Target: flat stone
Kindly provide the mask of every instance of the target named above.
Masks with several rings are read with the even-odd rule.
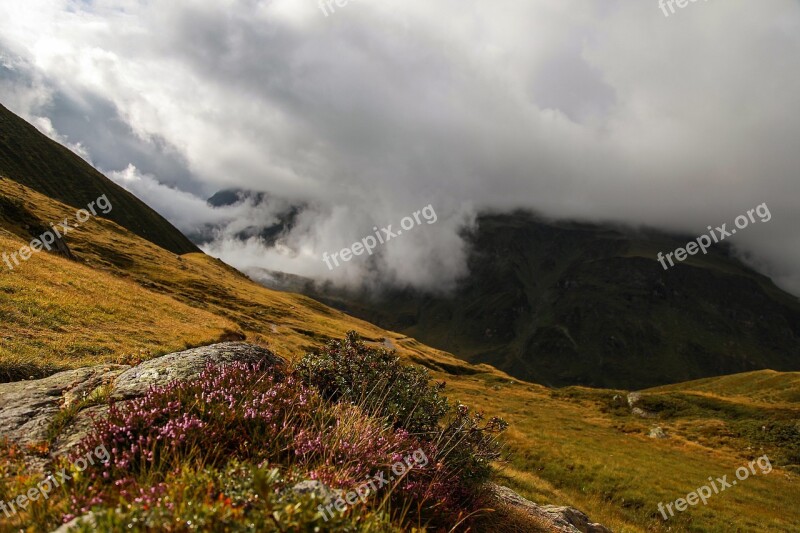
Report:
[[[119,375],[123,370],[129,368],[117,365],[105,365],[96,367],[64,371],[42,379],[0,384],[0,438],[6,438],[20,446],[46,441],[48,428],[53,419],[65,405],[89,394],[97,387]]]
[[[229,364],[235,362],[252,363],[266,362],[270,366],[282,367],[286,362],[268,350],[260,347],[242,342],[228,342],[188,350],[167,355],[147,361],[119,375],[110,397],[115,400],[124,400],[142,396],[152,386],[164,386],[175,380],[184,381],[196,379],[204,369],[208,363],[219,364]]]
[[[600,524],[591,522],[587,515],[573,507],[546,505],[542,506],[524,498],[509,488],[494,484],[490,484],[491,489],[500,503],[523,511],[541,522],[547,523],[551,530],[560,533],[611,533],[611,530]]]

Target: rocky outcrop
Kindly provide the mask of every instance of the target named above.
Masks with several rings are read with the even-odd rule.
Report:
[[[21,446],[50,441],[52,456],[63,454],[80,441],[91,428],[92,417],[100,415],[108,408],[106,401],[122,402],[141,396],[152,386],[161,386],[175,380],[189,380],[197,377],[207,363],[226,364],[236,361],[250,363],[265,362],[270,365],[284,365],[283,360],[264,348],[240,342],[231,342],[212,345],[171,354],[147,361],[137,366],[108,365],[64,371],[42,379],[0,384],[0,440],[6,439]],[[71,418],[57,435],[53,435],[54,423],[59,415],[63,417],[67,412]],[[98,393],[105,386],[108,393],[103,395],[101,404],[84,402]],[[31,467],[44,462],[31,457]]]
[[[561,533],[611,533],[611,530],[602,525],[592,522],[583,512],[570,507],[546,505],[539,505],[524,498],[509,488],[498,485],[493,485],[493,490],[500,504],[523,512],[531,517],[536,523],[541,524],[546,530]]]
[[[61,410],[82,398],[88,396],[92,391],[113,379],[129,367],[113,365],[106,365],[101,367],[79,369],[62,372],[42,379],[0,384],[0,439],[7,438],[12,442],[21,445],[33,444],[46,440],[51,422]]]
[[[635,416],[642,418],[649,419],[658,417],[653,413],[649,412],[636,405],[642,400],[642,394],[638,392],[633,392],[627,395],[627,399],[628,405],[631,409],[631,413]]]
[[[212,345],[171,354],[147,361],[121,374],[116,380],[111,396],[115,400],[125,400],[141,396],[152,386],[162,386],[176,380],[183,381],[196,378],[208,363],[219,364],[228,364],[234,362],[253,363],[264,362],[271,366],[284,364],[283,360],[266,349],[242,342],[230,342]]]

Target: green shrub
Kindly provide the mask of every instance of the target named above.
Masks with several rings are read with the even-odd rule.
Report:
[[[305,383],[318,389],[325,399],[333,401],[346,401],[360,406],[370,414],[390,419],[396,427],[405,429],[415,435],[431,435],[437,431],[438,423],[449,411],[447,399],[440,394],[444,387],[444,383],[429,384],[430,379],[427,370],[401,364],[398,357],[392,352],[366,346],[355,332],[349,332],[344,340],[330,342],[324,349],[306,355],[298,364],[296,368],[298,374]]]
[[[322,350],[306,355],[296,366],[296,371],[302,381],[318,389],[323,397],[332,401],[343,401],[358,405],[372,415],[388,419],[397,427],[408,431],[423,440],[432,443],[437,452],[436,460],[446,464],[449,470],[456,472],[463,489],[476,498],[480,485],[490,477],[492,462],[501,458],[501,447],[498,437],[509,425],[500,418],[492,418],[486,423],[481,413],[471,414],[465,405],[451,407],[442,393],[446,384],[441,382],[430,384],[429,372],[425,369],[402,364],[395,354],[382,348],[373,348],[364,344],[355,332],[349,332],[344,340],[331,342]]]

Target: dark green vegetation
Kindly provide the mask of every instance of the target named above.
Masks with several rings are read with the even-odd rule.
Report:
[[[495,417],[484,423],[482,414],[471,415],[465,405],[451,406],[441,393],[445,387],[444,381],[429,386],[429,372],[424,368],[402,365],[394,352],[368,347],[353,331],[342,341],[332,341],[326,348],[307,355],[298,363],[297,372],[306,383],[315,387],[327,400],[348,402],[360,407],[371,416],[377,416],[399,429],[406,429],[411,435],[433,443],[437,449],[446,451],[446,460],[460,475],[460,482],[474,489],[490,479],[492,462],[501,458],[500,447],[497,436],[507,428],[507,422]]]
[[[393,291],[376,298],[367,294],[350,294],[306,285],[306,294],[386,328],[405,333],[433,346],[455,353],[469,361],[488,363],[521,379],[553,386],[580,385],[634,389],[710,376],[762,369],[800,370],[800,305],[796,298],[778,289],[771,281],[735,260],[724,245],[711,249],[707,256],[695,256],[665,272],[655,258],[659,251],[670,251],[687,243],[690,238],[579,224],[545,222],[528,213],[480,216],[475,232],[468,236],[471,246],[470,273],[453,296],[439,297],[408,291]]]
[[[134,196],[109,180],[68,149],[49,139],[34,127],[0,105],[0,174],[52,198],[78,209],[82,209],[102,195],[106,195],[114,209],[106,215],[101,215],[128,229],[135,234],[166,249],[178,254],[197,252],[197,247],[162,217]],[[52,220],[46,223],[53,224],[61,221]]]

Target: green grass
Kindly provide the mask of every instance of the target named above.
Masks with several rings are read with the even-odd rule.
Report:
[[[760,444],[745,433],[729,438],[729,424],[763,423],[765,414],[746,405],[713,410],[702,403],[680,417],[646,420],[631,415],[628,409],[615,409],[613,397],[621,392],[590,389],[552,390],[519,382],[502,386],[500,392],[486,379],[476,377],[462,379],[458,386],[464,402],[482,405],[490,413],[500,413],[512,425],[507,436],[512,454],[510,464],[502,473],[509,485],[538,502],[558,505],[568,502],[589,513],[593,519],[622,532],[679,530],[704,532],[753,531],[795,531],[800,519],[800,512],[794,504],[800,494],[797,484],[797,473],[777,459],[792,441]],[[729,491],[718,495],[705,507],[694,507],[665,524],[657,509],[658,502],[671,502],[704,484],[709,476],[732,475],[736,469],[764,453],[770,453],[775,469],[771,474],[751,478]],[[671,436],[666,441],[648,438],[649,428],[659,425]],[[778,421],[784,414],[773,414]]]

